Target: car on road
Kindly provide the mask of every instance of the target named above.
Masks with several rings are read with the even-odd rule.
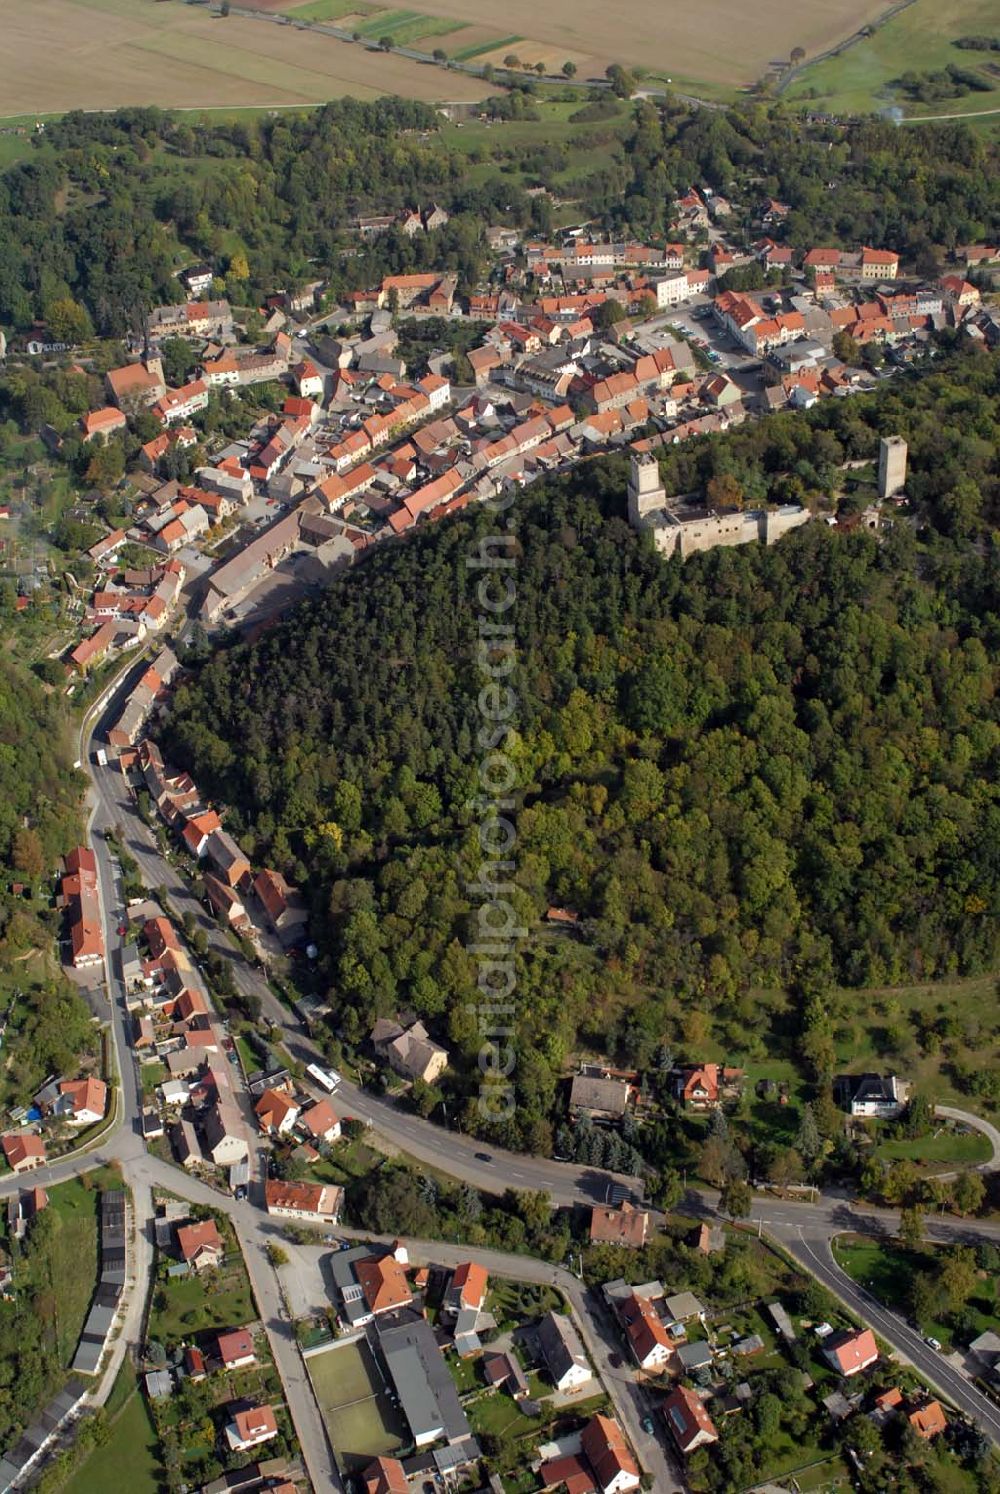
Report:
[[[652,1416],[648,1416],[643,1417],[641,1423],[643,1430],[648,1434],[654,1434],[655,1426]]]
[[[925,1335],[924,1340],[927,1346],[936,1351],[940,1351],[942,1347],[941,1343],[934,1337],[929,1335]]]
[[[493,1159],[491,1154],[484,1152],[475,1152],[475,1159],[487,1163],[491,1163]]]

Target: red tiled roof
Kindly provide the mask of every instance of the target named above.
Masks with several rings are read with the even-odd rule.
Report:
[[[222,1238],[214,1220],[210,1219],[179,1227],[177,1231],[178,1245],[184,1260],[190,1264],[202,1250],[215,1250],[221,1255],[224,1249]]]
[[[392,1255],[377,1258],[360,1259],[355,1265],[355,1273],[362,1288],[367,1303],[373,1313],[407,1305],[413,1299],[403,1269]]]

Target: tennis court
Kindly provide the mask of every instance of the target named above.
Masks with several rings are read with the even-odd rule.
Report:
[[[395,1452],[408,1437],[399,1412],[386,1394],[379,1371],[367,1343],[363,1339],[333,1346],[323,1352],[309,1356],[306,1362],[337,1458],[345,1471],[352,1471],[376,1456]]]

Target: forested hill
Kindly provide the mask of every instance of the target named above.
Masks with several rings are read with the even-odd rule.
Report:
[[[624,464],[615,459],[529,489],[517,510],[518,757],[524,778],[516,857],[526,940],[520,977],[519,1140],[537,1143],[566,1055],[581,1044],[645,1063],[663,1040],[691,1049],[693,1035],[710,1033],[738,1052],[760,1020],[751,990],[786,985],[798,993],[804,1023],[823,1024],[821,995],[835,980],[859,987],[987,968],[995,960],[1000,929],[1000,727],[996,689],[1000,643],[1000,555],[988,539],[977,547],[938,537],[924,548],[904,521],[883,541],[813,523],[770,550],[753,547],[665,563],[632,534],[623,518]],[[474,593],[464,561],[489,517],[480,513],[444,522],[406,545],[388,547],[259,642],[217,655],[177,697],[165,743],[232,812],[231,824],[255,860],[274,863],[309,890],[337,1027],[351,1045],[377,1016],[412,1007],[471,1062],[479,1042],[468,1013],[475,972],[463,949],[469,905],[461,890],[479,863],[471,809],[478,760]],[[579,938],[555,939],[540,924],[549,902],[580,912]],[[821,1030],[810,1043],[816,1065],[825,1063]]]

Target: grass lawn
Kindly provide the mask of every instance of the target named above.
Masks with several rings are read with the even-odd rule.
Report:
[[[908,1160],[929,1166],[953,1164],[975,1164],[987,1161],[990,1157],[992,1149],[987,1138],[978,1132],[960,1134],[949,1128],[944,1128],[939,1131],[913,1140],[896,1140],[883,1142],[877,1149],[878,1156],[891,1160]]]
[[[156,1062],[141,1065],[140,1071],[143,1095],[151,1094],[168,1076],[168,1071],[163,1062]]]
[[[550,1418],[548,1411],[540,1417],[528,1417],[523,1414],[516,1403],[505,1392],[485,1393],[467,1405],[466,1411],[475,1434],[491,1433],[499,1436],[512,1435],[517,1441],[522,1437],[532,1436],[545,1426]]]
[[[49,1206],[58,1222],[53,1234],[48,1259],[49,1289],[54,1295],[56,1308],[53,1325],[59,1362],[68,1367],[75,1353],[79,1337],[96,1285],[98,1268],[97,1207],[99,1191],[96,1186],[86,1187],[79,1178],[49,1189]]]
[[[492,52],[499,52],[501,48],[508,49],[524,40],[520,35],[498,36],[490,41],[481,41],[458,48],[450,54],[455,61],[462,62],[468,62]]]
[[[261,1061],[245,1037],[241,1035],[237,1035],[234,1040],[236,1047],[245,1070],[248,1074],[259,1070],[261,1066]]]
[[[286,12],[296,19],[304,19],[323,22],[328,21],[335,22],[345,16],[371,15],[377,11],[378,7],[369,3],[365,0],[307,0],[307,3],[299,5],[290,2]]]
[[[65,1486],[64,1494],[107,1494],[111,1490],[127,1486],[130,1494],[158,1494],[162,1487],[157,1438],[148,1414],[144,1398],[134,1388],[124,1408],[113,1422],[110,1439],[105,1445],[95,1450]]]
[[[838,1071],[852,1072],[875,1071],[904,1073],[917,1091],[933,1103],[947,1104],[976,1113],[996,1113],[988,1102],[963,1092],[954,1081],[953,1069],[1000,1071],[1000,1023],[996,1020],[997,976],[989,975],[928,981],[906,986],[858,989],[840,988],[831,993],[832,1034]],[[810,1091],[793,1051],[793,1012],[787,994],[780,990],[752,990],[753,1014],[743,1025],[731,1019],[717,1022],[695,1047],[705,1061],[722,1061],[742,1067],[748,1075],[750,1124],[759,1140],[792,1141],[798,1125],[798,1110]],[[928,1162],[981,1161],[988,1155],[977,1140],[954,1137],[955,1150],[941,1157],[929,1156]],[[788,1105],[778,1106],[776,1097],[759,1101],[752,1091],[760,1078],[788,1086]]]
[[[408,46],[422,44],[424,38],[428,39],[466,29],[463,22],[427,16],[415,11],[399,9],[387,9],[378,13],[354,28],[369,40],[378,40],[384,36],[390,37],[396,46]]]
[[[565,144],[570,149],[567,171],[585,166],[592,171],[598,167],[602,158],[608,155],[628,127],[629,113],[623,109],[619,117],[597,122],[572,122],[570,116],[583,107],[584,99],[536,101],[534,106],[540,117],[536,120],[517,120],[492,122],[478,121],[460,124],[443,123],[440,133],[446,144],[467,154],[482,153],[492,175],[507,148],[541,145]],[[598,135],[603,144],[594,145]]]
[[[994,86],[990,92],[971,92],[961,97],[928,104],[909,102],[889,85],[907,70],[919,73],[940,71],[951,64],[977,72],[996,55],[963,50],[952,45],[957,38],[972,34],[998,34],[995,0],[915,0],[914,4],[837,57],[807,67],[783,95],[790,101],[811,102],[823,109],[841,113],[868,112],[898,105],[910,116],[975,112],[1000,108],[1000,79],[993,77]]]
[[[368,1176],[383,1159],[381,1154],[371,1148],[362,1139],[357,1141],[333,1143],[329,1157],[325,1157],[311,1166],[308,1177],[312,1180],[346,1186],[355,1180]]]
[[[155,1285],[149,1331],[150,1337],[162,1342],[175,1341],[207,1328],[238,1326],[254,1320],[257,1314],[245,1266],[237,1249],[235,1256],[230,1254],[220,1270],[169,1279]]]

